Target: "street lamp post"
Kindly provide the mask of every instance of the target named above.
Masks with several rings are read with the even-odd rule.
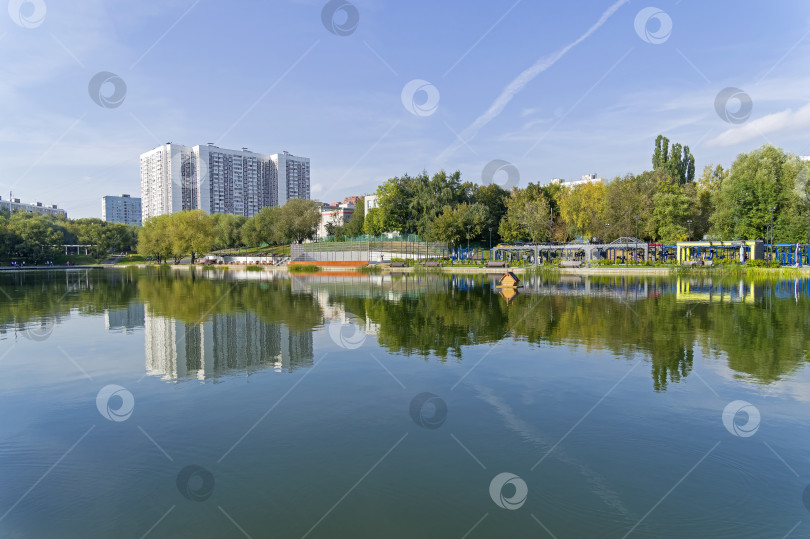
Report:
[[[609,228],[610,224],[609,223],[605,223],[605,228],[606,232],[605,241],[607,243],[609,236]]]
[[[467,251],[467,256],[469,256],[470,240],[470,233],[471,225],[468,224],[467,227],[467,238],[468,246]]]
[[[810,213],[806,213],[806,216],[808,220],[808,239],[807,243],[808,247],[806,248],[805,249],[805,253],[807,256],[809,249],[810,251]],[[810,257],[808,259],[810,262]]]
[[[638,215],[634,215],[636,227],[635,232],[635,238],[638,239],[639,239],[638,231],[638,227],[640,216]]]
[[[805,216],[807,218],[808,222],[808,226],[807,233],[808,231],[807,243],[810,243],[810,213],[806,213]]]
[[[777,208],[774,206],[769,208],[771,212],[770,235],[770,243],[771,247],[770,249],[771,253],[770,260],[773,260],[774,256],[774,214]]]
[[[688,241],[691,241],[692,231],[692,225],[693,221],[692,219],[688,219],[687,221],[689,229]]]
[[[425,256],[425,260],[428,260],[430,255],[429,251],[430,237],[430,229],[429,225],[427,226],[426,227],[426,245]]]

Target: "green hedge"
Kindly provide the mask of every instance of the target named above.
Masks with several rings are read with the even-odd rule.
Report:
[[[320,271],[321,269],[319,266],[307,264],[292,264],[287,267],[289,272],[294,273],[314,273]]]

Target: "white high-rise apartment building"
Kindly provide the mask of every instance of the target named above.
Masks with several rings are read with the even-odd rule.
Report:
[[[286,151],[280,154],[276,154],[270,157],[275,165],[277,171],[279,199],[284,201],[280,205],[292,198],[310,199],[310,159],[308,158],[295,156]]]
[[[201,209],[209,213],[231,213],[251,217],[267,206],[283,205],[290,198],[310,198],[310,158],[297,157],[285,152],[273,155],[257,154],[246,149],[238,150],[223,149],[211,144],[191,147],[168,143],[140,155],[140,164],[143,219],[189,209]]]
[[[134,198],[127,194],[119,196],[106,196],[102,197],[102,220],[106,222],[119,223],[140,226],[142,222],[141,198]]]

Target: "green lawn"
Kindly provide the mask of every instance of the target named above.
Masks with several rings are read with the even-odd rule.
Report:
[[[69,255],[65,256],[63,255],[53,260],[54,264],[64,264],[68,261],[75,265],[93,265],[99,263],[93,256],[89,255]]]
[[[136,254],[132,254],[123,258],[117,263],[118,265],[139,264],[143,264],[148,262],[146,258],[142,255]]]
[[[244,256],[257,255],[260,253],[266,253],[269,255],[290,255],[290,244],[285,245],[254,247],[235,249],[225,249],[211,252],[212,254],[228,256]]]
[[[64,265],[68,262],[74,265],[93,265],[98,263],[92,255],[67,255],[61,254],[47,260],[52,261],[56,266]],[[11,264],[11,260],[0,260],[0,265],[7,266]],[[33,261],[26,260],[26,265],[31,266],[35,265]],[[18,264],[22,264],[22,259],[14,259]],[[44,265],[45,260],[39,261],[39,265]]]

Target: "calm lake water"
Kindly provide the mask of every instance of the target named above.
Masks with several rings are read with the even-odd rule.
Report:
[[[303,276],[215,270],[201,271],[125,270],[0,273],[0,537],[314,537],[810,537],[810,281],[763,282],[689,278],[533,276],[514,297],[505,298],[489,278],[430,275],[397,277],[343,274]]]

